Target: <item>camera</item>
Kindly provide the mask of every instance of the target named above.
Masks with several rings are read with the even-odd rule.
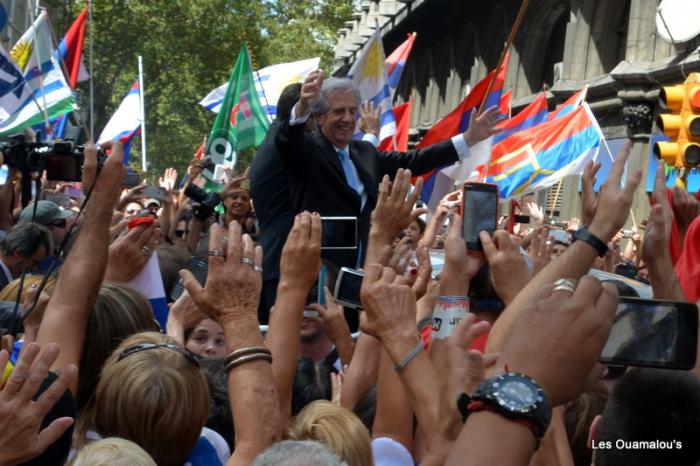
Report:
[[[46,171],[47,179],[55,181],[80,181],[82,177],[82,168],[84,161],[84,146],[75,144],[71,141],[29,142],[25,135],[16,135],[8,138],[0,143],[0,150],[4,155],[4,160],[8,167],[15,168],[24,173],[41,172]],[[98,152],[98,168],[104,163],[106,156],[103,151]]]
[[[199,187],[190,183],[185,190],[185,195],[199,204],[193,208],[194,217],[201,221],[206,220],[213,213],[215,208],[221,203],[222,199],[219,193],[214,192],[208,193]]]

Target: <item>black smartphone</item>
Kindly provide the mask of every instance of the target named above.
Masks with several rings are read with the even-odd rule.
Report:
[[[493,184],[474,182],[467,182],[463,184],[462,206],[461,213],[463,222],[462,235],[467,245],[468,250],[483,250],[479,236],[480,231],[485,231],[492,235],[497,227],[498,203],[498,189],[497,185]]]
[[[206,282],[208,273],[208,263],[204,258],[193,256],[186,262],[185,269],[191,272],[200,284],[202,286],[204,286]],[[170,299],[174,302],[181,296],[184,291],[184,285],[182,279],[180,278],[172,289],[170,295]]]
[[[334,291],[334,298],[336,302],[351,308],[360,310],[363,308],[360,297],[360,293],[362,282],[365,274],[361,271],[345,267],[341,267]]]
[[[640,366],[673,369],[690,370],[695,366],[698,340],[698,307],[693,303],[620,297],[618,307],[610,335],[599,359],[603,364],[630,366]]]
[[[321,245],[322,249],[356,249],[358,242],[358,226],[356,217],[322,217],[322,240]]]
[[[138,186],[141,182],[141,176],[137,173],[129,172],[124,175],[124,177],[122,183],[123,186],[127,188],[132,188]]]
[[[143,196],[148,199],[153,198],[162,201],[167,199],[167,192],[162,188],[149,185],[145,187],[143,192]]]

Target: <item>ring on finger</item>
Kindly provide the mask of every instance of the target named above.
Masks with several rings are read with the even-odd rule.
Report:
[[[222,257],[224,256],[224,252],[220,250],[209,250],[208,252],[208,256],[211,257]]]
[[[247,257],[243,257],[241,260],[241,263],[249,265],[254,266],[254,262],[253,259]]]
[[[257,265],[254,265],[253,267],[253,271],[259,272],[262,273],[263,271],[262,267]]]
[[[573,293],[576,288],[576,282],[572,280],[566,279],[559,279],[554,282],[553,292],[566,290]]]
[[[142,253],[147,257],[150,256],[151,252],[151,249],[146,246],[142,246],[141,249]]]

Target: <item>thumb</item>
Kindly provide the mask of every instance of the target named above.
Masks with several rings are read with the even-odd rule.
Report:
[[[50,425],[38,433],[37,439],[34,445],[35,450],[37,453],[41,453],[60,438],[68,429],[74,423],[74,419],[69,417],[63,417],[53,421]]]

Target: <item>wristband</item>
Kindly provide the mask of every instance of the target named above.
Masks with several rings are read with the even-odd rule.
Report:
[[[399,363],[394,366],[396,372],[400,372],[402,370],[414,359],[423,351],[423,343],[422,338],[418,343]]]
[[[466,317],[470,310],[469,299],[464,296],[439,296],[436,302],[433,313],[433,327],[431,335],[431,339],[436,340],[446,340],[452,333],[452,332],[462,319]]]
[[[599,238],[593,234],[585,227],[584,227],[576,231],[574,235],[574,241],[580,240],[588,244],[595,249],[598,253],[599,257],[603,257],[608,251],[608,245]]]

